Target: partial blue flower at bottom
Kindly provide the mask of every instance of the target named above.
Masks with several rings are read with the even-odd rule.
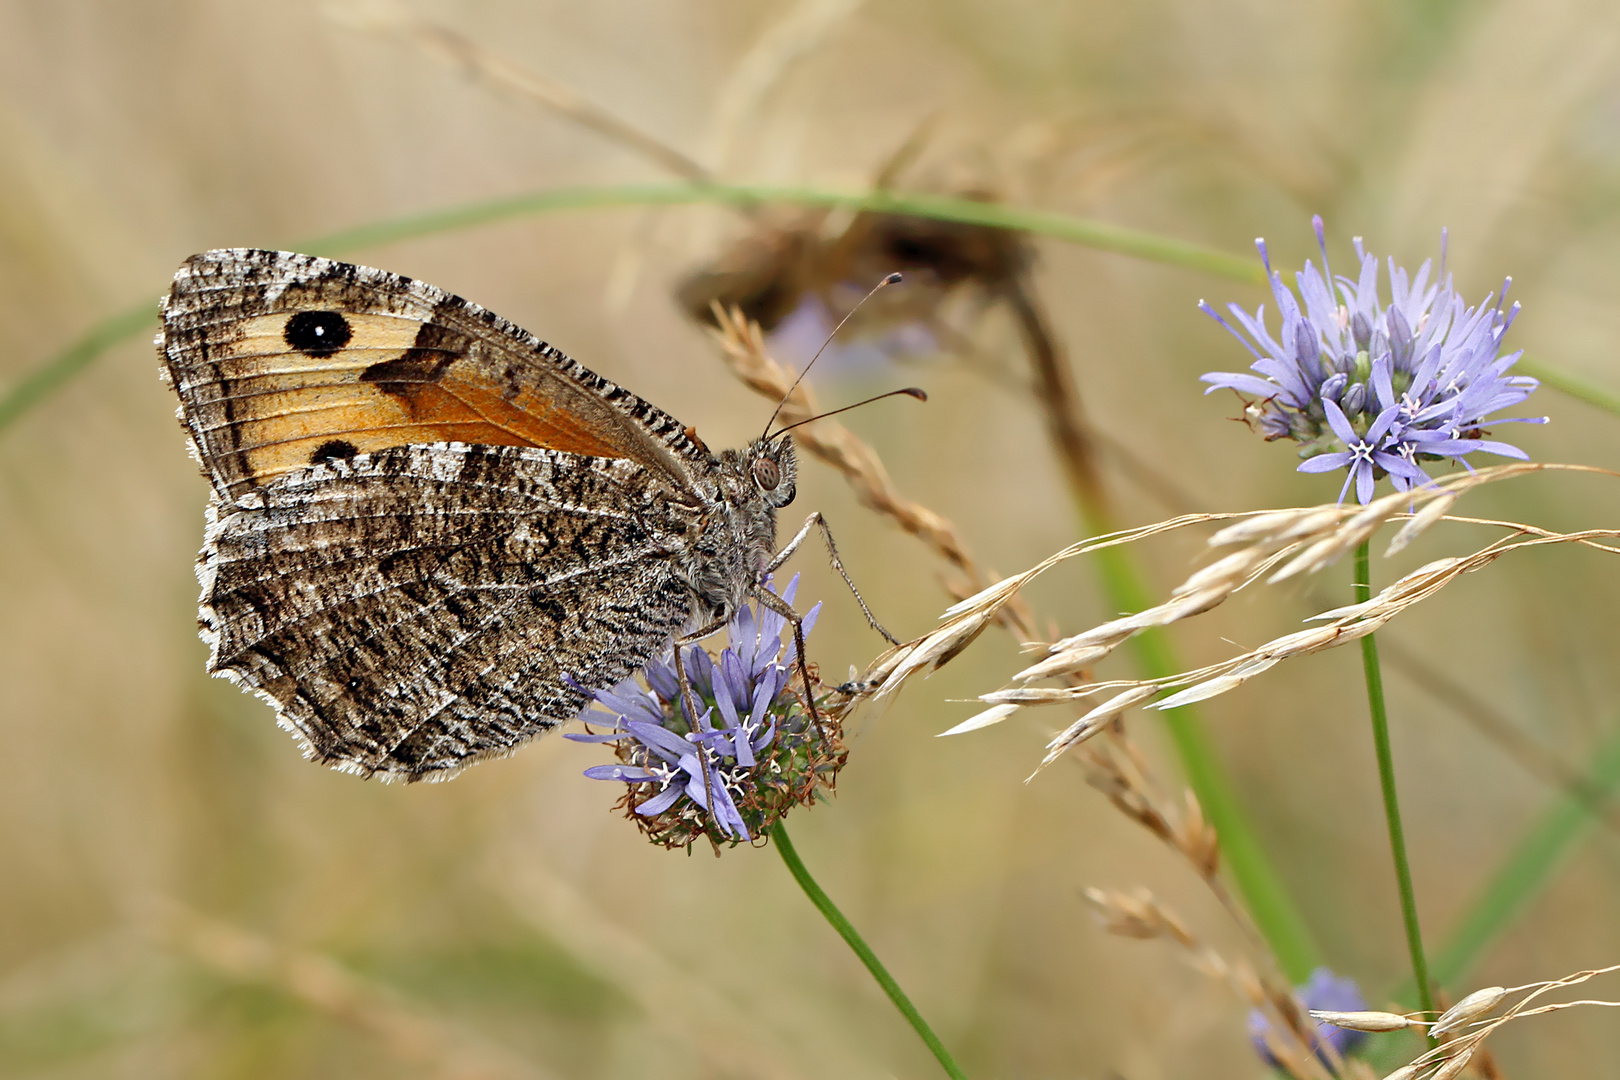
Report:
[[[1366,1003],[1354,979],[1337,977],[1328,967],[1318,967],[1312,973],[1307,983],[1296,988],[1296,996],[1306,1010],[1353,1012],[1366,1009]],[[1329,1058],[1323,1051],[1324,1044],[1331,1045],[1341,1059],[1352,1052],[1367,1035],[1363,1032],[1318,1022],[1312,1050],[1325,1061]],[[1250,1011],[1248,1019],[1248,1032],[1256,1051],[1267,1064],[1275,1068],[1278,1064],[1266,1044],[1265,1036],[1272,1026],[1270,1020],[1258,1008]]]
[[[1272,267],[1264,240],[1256,241],[1281,318],[1280,333],[1272,337],[1263,305],[1252,315],[1234,303],[1227,306],[1236,327],[1202,300],[1199,307],[1222,324],[1256,358],[1249,373],[1214,372],[1202,375],[1210,390],[1230,388],[1245,398],[1247,419],[1269,440],[1288,438],[1302,444],[1300,472],[1347,471],[1340,500],[1354,487],[1359,503],[1370,501],[1377,478],[1387,475],[1400,491],[1430,480],[1424,464],[1449,458],[1468,466],[1468,455],[1480,452],[1522,459],[1529,455],[1514,445],[1486,438],[1485,426],[1514,422],[1543,423],[1546,417],[1503,418],[1495,415],[1520,404],[1540,385],[1533,377],[1509,374],[1522,352],[1499,355],[1502,341],[1520,306],[1504,307],[1511,280],[1476,307],[1466,307],[1445,269],[1445,237],[1436,281],[1429,281],[1433,265],[1425,260],[1414,277],[1388,259],[1390,302],[1386,307],[1379,295],[1379,261],[1354,238],[1359,275],[1334,277],[1329,270],[1322,219],[1312,219],[1323,258],[1320,270],[1310,261],[1295,278],[1299,299]]]
[[[799,685],[795,643],[786,618],[768,609],[746,604],[727,626],[728,644],[716,658],[698,645],[684,647],[681,656],[700,715],[692,719],[681,694],[672,655],[648,664],[640,677],[592,694],[598,706],[580,714],[583,721],[608,727],[607,732],[565,735],[574,741],[613,744],[619,762],[586,769],[585,776],[632,785],[625,804],[652,839],[667,846],[686,846],[703,834],[719,842],[751,841],[792,806],[807,800],[818,787],[828,787],[846,755],[829,720],[813,726],[795,689]],[[780,595],[791,605],[799,583],[796,575]],[[819,603],[802,619],[807,636],[820,610]]]

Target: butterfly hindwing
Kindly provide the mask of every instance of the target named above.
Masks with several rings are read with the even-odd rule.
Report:
[[[201,622],[211,649],[210,668],[258,691],[275,704],[283,724],[299,733],[311,758],[356,772],[416,779],[445,777],[478,759],[502,754],[577,714],[588,697],[579,687],[610,687],[647,663],[691,615],[691,595],[664,554],[689,525],[651,472],[632,462],[520,447],[441,444],[394,448],[305,468],[264,489],[262,505],[239,509],[215,500],[199,571],[203,587]],[[573,600],[582,594],[598,598],[588,608]]]
[[[663,475],[679,491],[689,486],[690,466],[704,455],[673,418],[489,311],[422,282],[366,267],[309,256],[253,249],[223,249],[195,255],[179,269],[164,307],[163,350],[168,377],[181,397],[182,417],[218,494],[232,502],[302,467],[395,446],[443,442],[542,447],[595,457],[627,458]]]

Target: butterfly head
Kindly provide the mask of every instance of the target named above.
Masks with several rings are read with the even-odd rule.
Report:
[[[744,456],[750,482],[762,498],[775,509],[791,504],[796,494],[796,456],[791,437],[784,434],[770,439],[757,440],[748,447]]]

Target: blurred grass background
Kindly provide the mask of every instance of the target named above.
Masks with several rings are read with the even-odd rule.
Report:
[[[0,436],[0,1075],[24,1077],[873,1077],[930,1075],[935,1066],[767,850],[687,857],[652,849],[607,810],[617,790],[582,778],[593,751],[553,738],[443,785],[386,788],[305,764],[262,704],[204,675],[192,572],[205,492],[145,343],[122,346]],[[1450,226],[1452,269],[1474,302],[1512,272],[1525,311],[1509,340],[1608,387],[1620,386],[1620,9],[1592,0],[1073,3],[887,0],[809,4],[600,0],[596,3],[417,3],[410,8],[561,82],[731,179],[860,189],[928,117],[934,125],[906,182],[942,194],[972,188],[1241,253],[1261,234],[1283,268],[1314,253],[1308,215],[1322,212],[1337,256],[1353,234],[1414,265]],[[107,315],[159,294],[185,255],[213,246],[278,246],[378,219],[529,190],[666,178],[644,159],[530,102],[496,93],[397,37],[354,29],[311,2],[0,0],[0,386],[11,383]],[[936,742],[1019,662],[1014,642],[991,635],[860,734],[836,802],[793,819],[799,851],[976,1077],[1256,1077],[1239,1004],[1162,945],[1108,938],[1086,913],[1082,887],[1148,885],[1207,939],[1236,954],[1242,943],[1189,873],[1063,766],[1024,786],[1049,728],[1029,722]],[[738,386],[669,298],[673,284],[742,231],[722,207],[555,214],[374,248],[351,257],[437,283],[495,309],[698,427],[710,446],[740,445],[770,410]],[[1405,964],[1356,657],[1342,650],[1289,664],[1205,708],[1213,734],[1263,839],[1334,966],[1378,1000],[1400,983]],[[1262,299],[1261,289],[1044,242],[1038,280],[1095,425],[1170,476],[1201,509],[1315,503],[1335,493],[1241,427],[1231,397],[1201,398],[1195,376],[1245,359],[1194,302]],[[1567,549],[1518,556],[1458,585],[1380,637],[1454,676],[1538,743],[1579,768],[1620,732],[1613,629],[1620,577],[1596,553]],[[906,492],[956,521],[983,562],[1011,573],[1076,537],[1057,470],[1028,402],[944,362],[822,376],[817,389],[832,404],[907,381],[927,386],[929,406],[888,403],[849,416]],[[1442,698],[1391,670],[1395,747],[1425,929],[1436,944],[1555,795]],[[1596,827],[1457,990],[1519,983],[1613,961],[1620,950],[1620,843]],[[902,637],[921,632],[944,605],[929,559],[810,465],[793,510],[822,509],[873,608]],[[1491,1042],[1508,1076],[1593,1075],[1620,1050],[1612,1016],[1578,1011],[1512,1026]],[[1461,511],[1568,529],[1612,523],[1613,491],[1590,477],[1541,477],[1485,490]],[[1303,588],[1241,598],[1176,634],[1187,662],[1203,662],[1286,631],[1315,608]],[[1511,432],[1536,458],[1615,466],[1619,420],[1545,390],[1533,404],[1554,423]],[[829,600],[810,651],[834,675],[879,649],[816,556],[800,557],[810,596]],[[1071,633],[1110,616],[1083,567],[1068,567],[1031,596],[1039,617]],[[804,30],[751,97],[745,67],[758,42],[797,17]],[[1160,590],[1178,581],[1200,549],[1189,534],[1141,550]],[[1108,478],[1127,524],[1178,512],[1115,471]],[[1374,572],[1393,574],[1483,539],[1453,528]],[[993,316],[976,328],[985,349],[1017,368],[1016,336]],[[1150,715],[1132,731],[1163,750]]]

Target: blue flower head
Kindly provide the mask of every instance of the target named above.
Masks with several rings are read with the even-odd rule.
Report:
[[[1367,1005],[1354,979],[1336,977],[1328,967],[1318,967],[1312,973],[1308,982],[1296,988],[1296,994],[1304,1009],[1349,1012],[1365,1010]],[[1352,1052],[1366,1036],[1365,1032],[1318,1023],[1312,1049],[1325,1062],[1329,1056],[1323,1052],[1324,1043],[1330,1045],[1341,1059]],[[1250,1010],[1247,1028],[1256,1051],[1267,1064],[1275,1068],[1278,1064],[1266,1044],[1265,1036],[1272,1024],[1259,1009]]]
[[[1271,266],[1264,240],[1257,243],[1282,320],[1277,338],[1267,328],[1263,305],[1252,315],[1234,303],[1228,306],[1236,328],[1202,300],[1199,307],[1224,325],[1255,358],[1250,373],[1203,374],[1210,391],[1226,387],[1250,398],[1245,414],[1269,441],[1287,437],[1302,444],[1300,472],[1347,471],[1341,502],[1353,483],[1359,503],[1369,502],[1377,479],[1385,474],[1403,491],[1430,480],[1422,463],[1451,458],[1468,465],[1467,456],[1477,451],[1523,459],[1528,456],[1514,445],[1485,438],[1486,423],[1545,422],[1546,417],[1502,419],[1493,415],[1522,403],[1540,384],[1532,377],[1508,374],[1522,352],[1499,356],[1502,339],[1520,306],[1504,307],[1511,280],[1477,307],[1466,308],[1445,268],[1445,233],[1438,276],[1431,282],[1432,263],[1426,260],[1413,277],[1388,259],[1391,301],[1386,307],[1379,295],[1379,261],[1355,238],[1359,276],[1334,278],[1329,270],[1322,219],[1312,219],[1322,254],[1321,270],[1309,261],[1295,277],[1299,299]]]
[[[687,847],[705,835],[716,844],[752,841],[794,805],[812,800],[819,789],[830,788],[847,755],[835,723],[823,715],[820,727],[812,724],[799,696],[795,645],[786,618],[768,609],[746,604],[727,626],[728,643],[717,658],[696,645],[683,648],[682,659],[700,714],[693,720],[684,704],[671,654],[646,665],[640,676],[592,695],[604,709],[588,708],[580,719],[609,729],[603,733],[567,734],[569,740],[613,744],[619,763],[586,769],[586,776],[630,785],[622,805],[653,841],[668,847]],[[818,603],[802,620],[807,635],[821,608]],[[781,596],[791,604],[799,582],[796,574]]]
[[[935,329],[920,319],[900,317],[898,321],[885,320],[878,314],[865,321],[854,321],[843,336],[837,334],[841,316],[835,312],[856,309],[870,289],[870,283],[839,282],[830,287],[833,305],[816,292],[807,292],[795,308],[771,330],[769,341],[772,354],[801,369],[819,352],[818,371],[824,376],[834,373],[853,375],[886,371],[893,361],[910,361],[938,355],[944,348]]]

